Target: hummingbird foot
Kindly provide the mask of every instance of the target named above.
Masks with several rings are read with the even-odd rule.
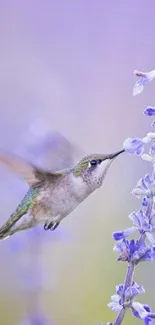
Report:
[[[47,222],[44,226],[44,230],[49,230],[54,231],[58,226],[60,222],[50,222],[48,225]]]

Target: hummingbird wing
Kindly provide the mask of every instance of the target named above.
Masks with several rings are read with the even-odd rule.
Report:
[[[53,173],[48,171],[44,171],[43,169],[38,168],[31,163],[26,161],[23,159],[14,154],[6,153],[2,152],[4,153],[0,153],[0,162],[1,162],[5,165],[14,173],[21,177],[27,182],[30,187],[42,182],[46,180],[47,179],[56,180],[60,175],[61,177],[63,173],[61,171],[59,172],[55,172]]]
[[[87,154],[80,148],[69,140],[58,131],[51,131],[44,134],[45,135],[38,136],[30,135],[30,139],[31,141],[26,144],[26,153],[27,157],[30,157],[32,162],[37,162],[38,166],[47,170],[54,172],[58,170],[63,170],[67,168],[70,168],[76,164],[82,157]],[[28,139],[28,133],[27,136]]]
[[[6,222],[0,229],[0,239],[3,239],[8,233],[8,232],[17,221],[24,215],[36,204],[36,199],[39,193],[40,185],[41,184],[47,180],[49,180],[54,183],[60,176],[65,175],[63,171],[52,173],[41,170],[36,167],[32,164],[13,154],[4,153],[0,153],[0,161],[4,164],[13,172],[24,178],[30,187],[29,191],[27,193],[15,211]]]

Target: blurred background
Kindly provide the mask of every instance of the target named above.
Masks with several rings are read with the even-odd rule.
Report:
[[[38,162],[42,159],[42,138],[49,132],[58,131],[84,152],[102,152],[109,153],[120,149],[125,138],[144,136],[150,129],[150,119],[143,116],[143,109],[148,105],[154,105],[154,81],[150,84],[140,96],[132,97],[132,87],[137,80],[133,73],[134,69],[149,71],[155,69],[154,18],[155,4],[153,0],[147,2],[143,0],[118,1],[98,0],[94,1],[82,0],[50,1],[28,0],[0,1],[0,147],[11,150]],[[130,225],[128,215],[141,204],[131,194],[132,189],[143,174],[149,171],[148,164],[133,156],[122,155],[113,164],[101,189],[93,194],[62,222],[55,232],[45,232],[41,227],[31,231],[19,233],[7,240],[0,243],[0,324],[11,325],[22,324],[41,325],[45,323],[59,325],[96,325],[100,322],[114,321],[116,315],[108,309],[107,304],[115,289],[115,285],[124,281],[126,264],[116,262],[117,256],[113,251],[112,232]],[[0,166],[0,218],[2,224],[14,210],[28,189],[27,185],[9,172],[4,166]],[[139,299],[149,304],[155,309],[153,278],[155,273],[155,264],[145,264],[138,266],[135,280],[146,288],[146,295]],[[124,324],[131,324],[131,316],[128,312]],[[39,318],[33,322],[30,318],[32,314]],[[132,319],[132,325],[137,324],[138,319]],[[55,141],[51,147],[55,148]],[[39,149],[35,151],[37,145]]]

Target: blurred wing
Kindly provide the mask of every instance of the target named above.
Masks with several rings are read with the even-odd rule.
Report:
[[[53,179],[58,177],[62,174],[61,173],[57,173],[57,174],[47,172],[39,169],[32,164],[15,155],[16,154],[0,153],[0,162],[1,162],[8,167],[11,171],[24,179],[30,185],[28,186],[32,186],[44,180],[48,177],[53,177]]]
[[[62,170],[73,166],[85,155],[87,154],[82,151],[82,150],[72,143],[67,139],[61,133],[54,131],[53,132],[49,132],[44,135],[45,136],[32,137],[32,144],[30,141],[27,147],[27,153],[30,157],[30,160],[35,161],[40,167],[53,172],[54,171]]]

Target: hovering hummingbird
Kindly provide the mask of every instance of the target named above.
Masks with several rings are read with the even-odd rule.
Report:
[[[55,230],[58,226],[63,218],[67,216],[72,211],[93,192],[102,185],[105,176],[113,160],[119,155],[124,152],[124,149],[121,150],[111,154],[95,154],[84,156],[75,166],[53,172],[50,172],[34,166],[34,165],[14,155],[0,154],[0,162],[2,162],[14,172],[23,177],[30,187],[28,191],[15,211],[0,229],[0,239],[3,239],[19,231],[34,227],[40,224],[44,224],[44,230]]]

